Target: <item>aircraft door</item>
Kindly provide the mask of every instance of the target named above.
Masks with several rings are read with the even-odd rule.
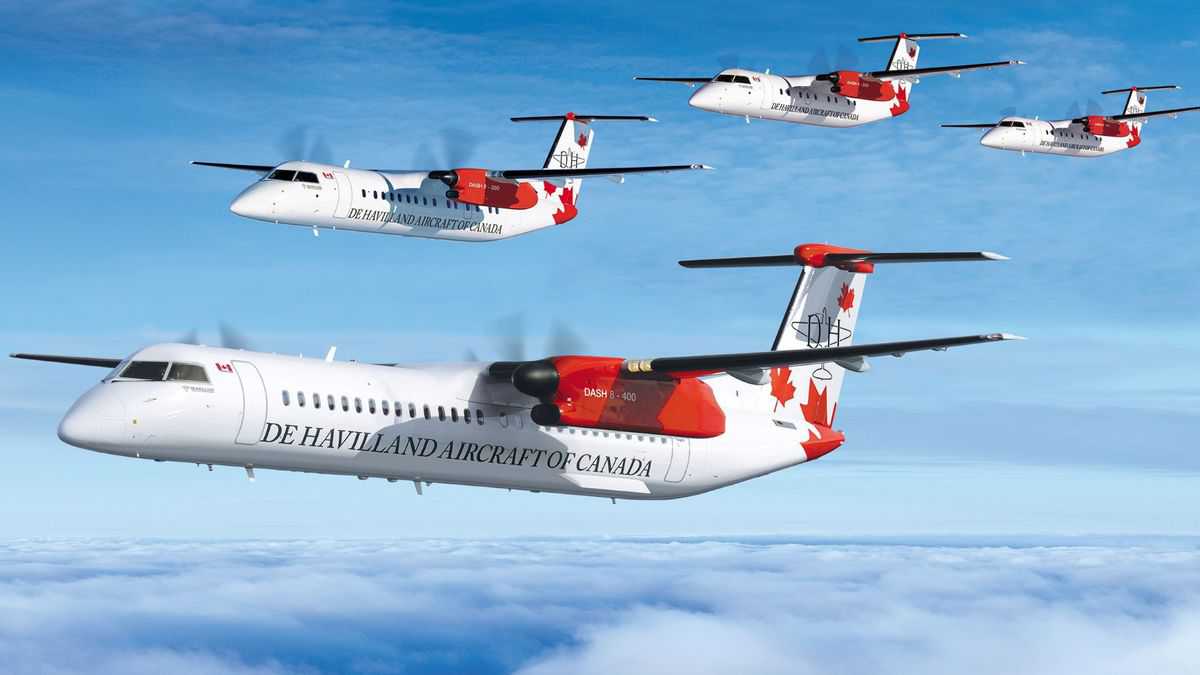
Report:
[[[687,468],[690,462],[690,439],[684,438],[671,438],[671,458],[666,472],[665,479],[668,482],[681,482],[686,475]]]
[[[337,204],[334,214],[334,218],[346,218],[351,208],[351,204],[353,199],[353,188],[346,173],[335,171],[334,174],[337,181]]]
[[[251,362],[234,360],[232,364],[240,381],[243,401],[241,423],[236,439],[237,444],[256,444],[261,438],[266,423],[267,407],[267,396],[264,382],[257,368]]]

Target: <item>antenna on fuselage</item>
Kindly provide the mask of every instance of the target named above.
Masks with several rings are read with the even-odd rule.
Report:
[[[331,345],[324,359],[326,363],[327,362],[333,362],[337,348],[336,345]]]

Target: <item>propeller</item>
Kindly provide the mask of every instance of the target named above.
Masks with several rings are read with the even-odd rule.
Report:
[[[824,74],[830,72],[834,69],[856,71],[858,63],[858,57],[856,52],[848,46],[843,44],[837,49],[835,62],[831,64],[829,56],[829,48],[820,44],[815,50],[809,62],[809,73],[814,74]]]
[[[738,68],[741,64],[741,56],[736,52],[728,52],[722,52],[717,55],[717,61],[721,70],[732,68]]]
[[[524,314],[515,313],[498,318],[492,322],[495,338],[495,352],[501,360],[516,362],[526,361],[531,353]],[[545,350],[550,355],[584,354],[588,349],[585,340],[562,319],[554,319],[551,324],[549,333],[546,339]],[[467,348],[464,353],[466,360],[475,362],[481,360],[477,351],[473,348]]]
[[[1086,108],[1081,107],[1079,100],[1073,101],[1066,111],[1066,117],[1069,119],[1076,119],[1084,116],[1084,109],[1086,110],[1086,116],[1103,116],[1103,107],[1094,98],[1088,98],[1085,104]]]
[[[333,151],[321,134],[310,134],[308,127],[303,125],[297,125],[284,133],[280,138],[277,145],[280,152],[289,160],[300,160],[328,164],[333,163]]]
[[[464,129],[453,127],[444,127],[438,131],[438,140],[434,142],[427,140],[419,143],[414,153],[414,167],[429,169],[449,169],[465,166],[470,160],[481,143],[481,137]]]
[[[249,341],[243,335],[229,324],[225,322],[218,323],[219,346],[232,349],[251,350],[252,347]],[[180,337],[177,342],[184,344],[196,345],[200,344],[197,330],[193,328]]]

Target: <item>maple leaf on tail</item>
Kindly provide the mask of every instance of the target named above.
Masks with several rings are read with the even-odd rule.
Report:
[[[586,133],[581,133],[577,140],[577,145],[582,148],[586,147],[588,140]]]
[[[807,401],[801,405],[801,410],[806,421],[815,426],[828,428],[832,422],[828,413],[828,388],[818,392],[815,381],[810,379]]]
[[[791,373],[791,368],[786,367],[772,368],[770,372],[771,388],[771,395],[777,399],[774,410],[778,409],[779,405],[786,405],[788,401],[794,397],[796,388],[790,381]]]
[[[544,180],[543,185],[544,189],[547,194],[550,195],[554,194],[557,188],[555,184]]]
[[[898,116],[908,111],[910,106],[907,100],[908,92],[906,88],[902,86],[897,86],[896,91],[896,102],[890,109],[892,116]]]
[[[572,188],[566,187],[561,190],[561,202],[562,208],[553,214],[553,219],[556,224],[562,224],[574,218],[578,212],[574,204],[574,196]]]
[[[1140,129],[1136,126],[1130,126],[1130,137],[1127,143],[1127,148],[1132,148],[1136,146],[1140,143]]]
[[[838,299],[838,306],[844,311],[848,311],[853,308],[855,299],[855,294],[854,290],[850,288],[848,284],[843,283],[841,287],[841,292]]]

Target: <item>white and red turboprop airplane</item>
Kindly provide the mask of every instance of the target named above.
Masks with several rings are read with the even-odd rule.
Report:
[[[922,76],[940,74],[958,76],[965,71],[1023,64],[1017,60],[923,68],[916,67],[920,47],[917,41],[934,39],[967,38],[963,33],[902,34],[859,38],[860,43],[895,41],[892,53],[884,70],[868,72],[837,70],[829,73],[795,76],[783,76],[735,68],[724,70],[714,77],[634,77],[639,80],[681,83],[700,87],[690,98],[689,105],[698,109],[751,119],[756,118],[838,128],[852,127],[897,116],[908,111],[911,88]]]
[[[866,358],[1011,339],[1017,336],[990,334],[852,346],[865,280],[877,264],[1004,259],[992,253],[876,253],[809,243],[781,256],[683,261],[684,267],[803,266],[771,351],[643,359],[564,355],[529,361],[407,365],[334,362],[332,348],[324,360],[183,344],[154,344],[124,359],[22,354],[18,358],[110,368],[111,372],[76,402],[60,423],[58,436],[70,445],[106,453],[147,459],[242,467],[252,479],[254,468],[298,471],[413,481],[419,493],[423,484],[444,483],[634,499],[668,499],[698,494],[818,458],[841,446],[845,436],[833,428],[844,372],[867,370]]]
[[[542,168],[492,171],[479,168],[449,168],[419,171],[360,169],[293,160],[276,166],[193,161],[196,165],[257,172],[266,176],[246,189],[231,203],[230,210],[240,216],[264,221],[310,227],[315,235],[325,228],[465,241],[490,241],[509,238],[567,222],[578,214],[577,203],[583,177],[606,176],[621,181],[624,175],[712,168],[701,164],[591,168],[587,166],[595,132],[588,127],[596,121],[656,121],[648,116],[585,115],[569,113],[565,115],[514,117],[513,122],[555,121],[561,124]]]
[[[1160,85],[1147,87],[1135,87],[1103,91],[1102,94],[1128,93],[1123,113],[1109,116],[1093,115],[1060,120],[1044,120],[1013,116],[1008,116],[995,123],[965,124],[942,124],[946,128],[966,128],[989,129],[980,139],[980,144],[986,147],[1005,150],[1077,157],[1100,157],[1136,147],[1141,141],[1141,129],[1147,118],[1159,116],[1175,117],[1180,113],[1200,110],[1200,105],[1145,113],[1146,91],[1179,89],[1179,85]]]

